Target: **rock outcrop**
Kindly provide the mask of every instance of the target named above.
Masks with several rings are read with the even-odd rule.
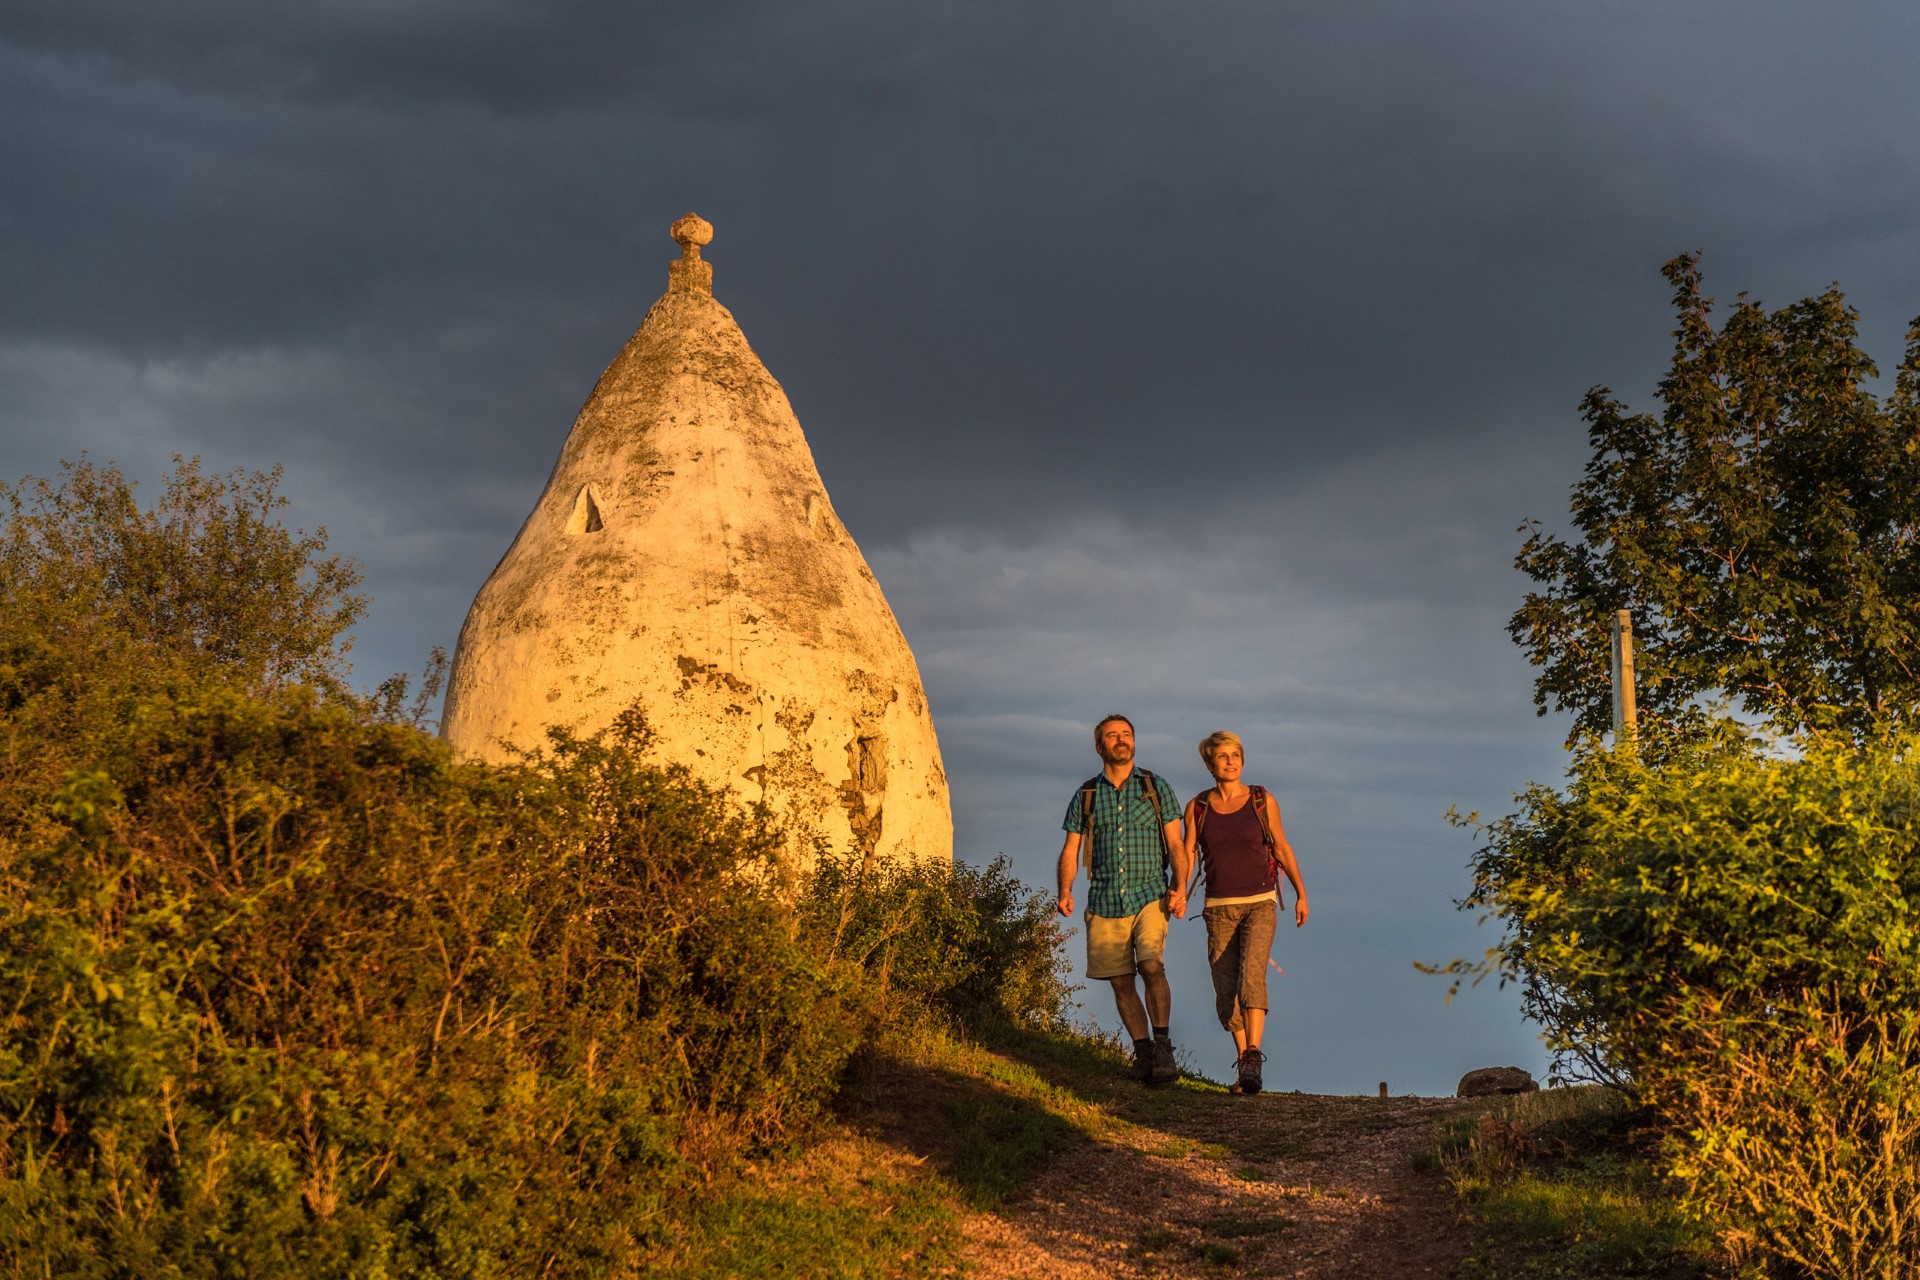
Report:
[[[1470,1071],[1460,1079],[1456,1092],[1457,1097],[1476,1097],[1519,1094],[1536,1091],[1538,1086],[1529,1072],[1518,1067],[1490,1067]]]
[[[462,628],[450,677],[442,731],[460,754],[495,759],[545,743],[549,725],[590,734],[636,703],[657,735],[652,752],[749,801],[765,801],[789,830],[792,854],[804,863],[817,841],[875,858],[950,859],[952,835],[947,783],[916,662],[870,568],[836,515],[789,401],[711,290],[712,267],[699,256],[713,228],[691,213],[671,228],[684,253],[669,269],[669,286],[586,400],[535,509],[476,598]]]

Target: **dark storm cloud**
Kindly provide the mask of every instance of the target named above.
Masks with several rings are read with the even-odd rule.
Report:
[[[661,21],[632,6],[315,6],[311,11],[60,4],[10,13],[8,172],[59,176],[25,185],[12,216],[35,252],[9,261],[3,331],[144,355],[360,341],[416,357],[396,362],[430,399],[469,393],[497,408],[469,430],[510,448],[534,412],[557,428],[659,283],[659,222],[695,202],[719,222],[720,286],[820,434],[824,462],[870,494],[870,517],[897,530],[934,502],[974,499],[979,456],[1001,457],[1008,502],[1036,502],[1064,456],[1091,485],[1130,487],[1127,452],[1185,432],[1309,469],[1353,446],[1514,423],[1566,404],[1652,315],[1647,284],[1661,257],[1704,240],[1702,204],[1752,211],[1734,234],[1777,245],[1883,235],[1914,193],[1911,168],[1872,121],[1778,119],[1740,73],[1771,67],[1738,53],[1751,34],[1685,56],[1607,10],[1548,21],[1510,6],[1273,7],[711,6]],[[910,456],[922,462],[925,493],[884,496]],[[418,355],[448,329],[473,361]],[[1109,442],[1075,456],[1063,441]]]
[[[1044,878],[1065,788],[1092,768],[1085,721],[1118,701],[1141,712],[1143,751],[1191,791],[1198,734],[1236,724],[1287,801],[1330,925],[1297,938],[1301,984],[1353,972],[1436,1051],[1419,1071],[1532,1051],[1499,999],[1447,1015],[1406,964],[1485,945],[1448,911],[1468,842],[1438,821],[1447,804],[1496,809],[1527,776],[1553,777],[1561,726],[1530,718],[1527,667],[1500,633],[1522,587],[1508,567],[1520,518],[1559,515],[1584,447],[1573,406],[1595,382],[1646,408],[1669,342],[1663,259],[1704,247],[1709,289],[1783,304],[1840,281],[1884,364],[1920,300],[1920,105],[1908,89],[1920,12],[1905,4],[956,4],[339,3],[289,6],[24,1],[0,14],[0,475],[46,470],[83,449],[151,478],[179,451],[219,468],[287,462],[297,517],[367,563],[375,605],[355,657],[369,683],[452,639],[468,601],[534,501],[580,401],[665,283],[666,223],[692,206],[716,223],[716,289],[793,399],[840,512],[867,551],[919,654],[948,758],[964,855],[1014,852],[1029,878]],[[1329,991],[1312,1034],[1330,1045],[1320,1085],[1369,1083],[1395,1048],[1337,1020],[1354,1002]]]

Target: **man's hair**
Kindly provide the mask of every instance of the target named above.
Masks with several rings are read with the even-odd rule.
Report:
[[[1244,757],[1244,745],[1241,739],[1231,731],[1222,730],[1211,734],[1198,744],[1199,753],[1204,763],[1211,764],[1214,754],[1223,747],[1230,746],[1240,750]]]
[[[1116,713],[1112,713],[1105,716],[1096,723],[1093,730],[1093,739],[1096,746],[1100,744],[1102,731],[1106,724],[1118,721],[1126,724],[1130,731],[1134,731],[1133,723],[1127,716]]]

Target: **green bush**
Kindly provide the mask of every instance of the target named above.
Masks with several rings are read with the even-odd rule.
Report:
[[[1479,862],[1478,899],[1510,920],[1510,960],[1597,1031],[1610,1065],[1666,1118],[1671,1168],[1688,1179],[1693,1203],[1763,1251],[1828,1276],[1910,1276],[1920,1265],[1920,1113],[1916,1018],[1920,1005],[1920,768],[1914,740],[1814,742],[1791,758],[1714,747],[1647,766],[1626,750],[1586,756],[1568,793],[1529,792],[1522,813],[1495,826]]]
[[[0,496],[0,945],[0,1276],[626,1276],[646,1267],[715,1175],[824,1114],[849,1060],[885,1022],[937,1006],[958,1026],[1060,1022],[1065,1005],[1053,924],[1003,865],[860,872],[829,857],[815,879],[775,864],[781,833],[681,771],[642,765],[646,727],[633,715],[591,740],[564,736],[510,768],[461,763],[401,714],[399,681],[366,700],[343,687],[342,630],[360,611],[351,567],[317,559],[325,541],[279,530],[273,475],[209,480],[183,463],[155,511],[141,512],[119,472],[82,465]]]
[[[831,1100],[846,1062],[878,1027],[936,1007],[958,1026],[1058,1024],[1065,1014],[1053,924],[1006,869],[935,865],[860,873],[830,858],[793,903],[776,888],[777,833],[680,773],[638,765],[636,722],[601,740],[558,739],[551,754],[518,767],[456,766],[436,740],[296,690],[261,700],[218,686],[142,706],[98,767],[74,772],[47,802],[42,836],[0,847],[0,1000],[11,1013],[0,1039],[0,1275],[617,1275],[635,1267],[690,1187],[739,1150],[789,1135]]]
[[[305,685],[335,704],[355,701],[345,685],[348,630],[366,609],[357,566],[326,554],[326,530],[289,532],[277,522],[287,500],[277,492],[281,472],[205,476],[196,460],[177,460],[152,508],[141,509],[131,483],[116,467],[86,462],[64,464],[59,481],[31,478],[0,487],[0,714],[0,833],[46,822],[45,799],[70,770],[96,763],[147,705],[185,695],[211,681],[257,693]]]
[[[143,511],[131,482],[112,464],[64,463],[59,482],[29,477],[0,491],[0,597],[58,616],[98,620],[140,647],[147,657],[181,657],[255,691],[299,683],[344,692],[349,631],[366,610],[358,565],[325,553],[328,531],[287,531],[277,518],[289,501],[278,492],[282,471],[204,475],[197,460],[177,457],[156,503]]]
[[[583,1274],[631,1266],[701,1142],[719,1132],[771,1138],[829,1098],[862,1019],[857,990],[805,943],[789,912],[763,888],[773,836],[682,776],[641,768],[619,743],[559,741],[552,759],[510,770],[455,767],[436,741],[292,694],[266,702],[214,688],[194,702],[148,706],[116,761],[73,776],[52,800],[62,837],[13,849],[0,921],[0,998],[13,1013],[0,1042],[0,1096],[10,1120],[0,1157],[0,1268],[68,1275]]]
[[[1070,967],[1062,949],[1063,932],[1051,898],[1016,879],[1004,854],[983,869],[959,863],[868,864],[857,857],[823,853],[802,891],[798,908],[833,956],[856,967],[878,1017],[904,1020],[935,1012],[962,1029],[986,1031],[1001,1027],[1035,1030],[1064,1030],[1071,1005]]]
[[[1920,1015],[1910,1008],[1862,1014],[1857,1006],[1869,1001],[1835,1001],[1846,1009],[1806,1001],[1783,1010],[1782,1024],[1773,1034],[1733,1039],[1707,1020],[1698,1032],[1713,1065],[1681,1075],[1670,1108],[1675,1124],[1673,1169],[1691,1183],[1696,1202],[1708,1205],[1734,1225],[1730,1243],[1787,1261],[1806,1275],[1864,1280],[1897,1280],[1920,1272]]]

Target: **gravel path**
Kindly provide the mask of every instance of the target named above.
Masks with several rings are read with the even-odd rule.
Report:
[[[1373,1099],[1266,1093],[1254,1098],[1189,1094],[1156,1118],[1113,1138],[1091,1141],[1061,1155],[1022,1196],[993,1212],[968,1216],[964,1257],[969,1274],[985,1277],[1071,1278],[1221,1276],[1332,1277],[1395,1280],[1448,1276],[1465,1252],[1450,1192],[1440,1175],[1415,1172],[1413,1155],[1428,1142],[1435,1121],[1475,1105],[1451,1099]]]

